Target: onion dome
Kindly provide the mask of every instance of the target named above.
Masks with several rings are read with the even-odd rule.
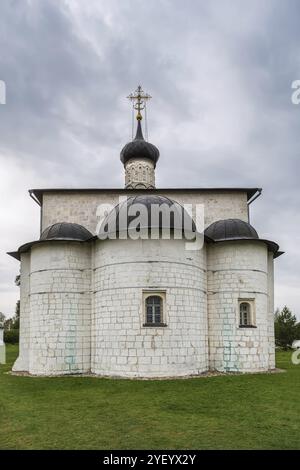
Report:
[[[242,220],[238,219],[227,219],[223,220],[220,220],[213,223],[205,230],[205,235],[212,239],[212,240],[217,241],[232,239],[258,239],[259,237],[256,231],[253,226],[246,222]]]
[[[196,232],[196,227],[194,222],[190,216],[180,204],[173,200],[163,196],[155,195],[140,195],[127,198],[127,200],[118,205],[111,211],[103,222],[100,231],[99,238],[103,234],[110,235],[129,230],[129,232],[133,222],[138,219],[137,231],[145,229],[172,230],[178,230],[188,232]]]
[[[64,222],[62,223],[56,223],[46,228],[42,233],[40,237],[40,241],[51,240],[63,240],[61,239],[74,240],[85,241],[93,237],[93,236],[86,228],[81,225],[74,223],[68,223]]]
[[[159,151],[157,147],[150,143],[144,140],[141,125],[141,121],[142,120],[138,119],[137,132],[134,140],[126,144],[121,151],[120,158],[121,162],[125,165],[129,160],[134,159],[148,159],[153,162],[155,167],[157,162],[159,158]]]

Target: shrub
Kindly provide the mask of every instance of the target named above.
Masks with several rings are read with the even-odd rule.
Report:
[[[13,329],[9,330],[5,330],[4,333],[4,342],[7,343],[11,344],[15,344],[19,342],[19,330],[17,329]]]

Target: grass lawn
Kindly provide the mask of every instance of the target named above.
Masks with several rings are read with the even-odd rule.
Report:
[[[0,449],[300,449],[300,366],[291,365],[291,353],[278,353],[276,366],[287,369],[287,373],[212,377],[181,380],[140,381],[73,377],[65,378],[35,378],[15,376],[6,373],[17,355],[17,347],[8,345],[7,350],[8,364],[0,367]]]

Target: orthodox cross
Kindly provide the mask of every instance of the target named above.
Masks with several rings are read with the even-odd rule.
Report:
[[[139,85],[135,91],[135,92],[130,94],[127,98],[133,103],[133,107],[137,112],[137,114],[136,119],[140,121],[141,119],[142,121],[142,116],[141,111],[145,109],[147,100],[151,99],[151,96],[143,91],[141,86]]]

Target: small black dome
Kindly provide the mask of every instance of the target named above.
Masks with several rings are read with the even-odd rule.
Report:
[[[159,157],[159,150],[152,144],[144,140],[142,132],[140,120],[138,122],[136,137],[133,141],[126,144],[121,151],[120,156],[120,161],[124,164],[131,159],[135,159],[144,158],[153,161],[155,167]]]
[[[220,220],[213,223],[205,229],[205,235],[215,241],[239,239],[259,239],[258,235],[255,229],[248,223],[239,219],[227,219],[223,220]]]
[[[56,223],[46,228],[42,233],[39,240],[54,240],[61,239],[76,240],[85,241],[93,237],[93,236],[86,228],[81,225],[74,223],[68,223],[65,222],[61,223]]]
[[[147,229],[147,228],[179,230],[191,231],[196,232],[196,227],[194,221],[180,204],[175,201],[163,196],[149,194],[129,197],[128,199],[115,207],[108,215],[102,224],[102,233],[116,233],[127,230],[132,221],[139,217],[139,211],[138,207],[134,208],[133,206],[137,204],[144,206],[146,209],[146,220],[141,222],[139,229]],[[162,211],[158,214],[158,218],[153,215],[152,208],[155,204]],[[164,208],[168,209],[172,207],[169,218],[163,216],[163,210]],[[121,211],[125,211],[125,217],[120,215]]]

